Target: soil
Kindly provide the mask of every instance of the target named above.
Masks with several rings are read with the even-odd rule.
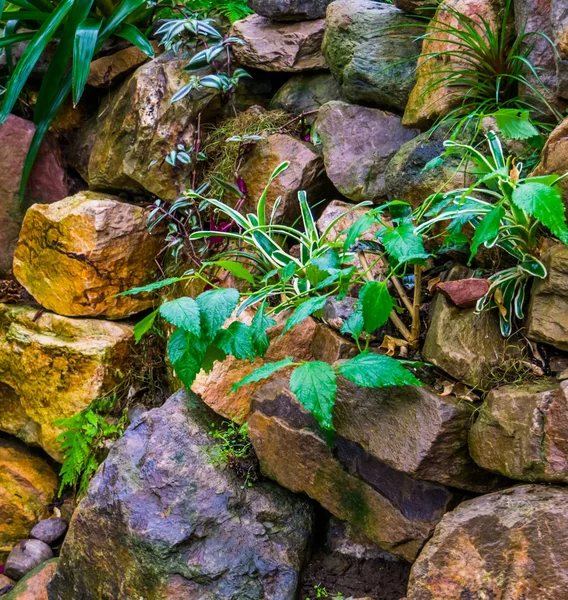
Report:
[[[330,553],[321,548],[316,551],[301,576],[297,600],[316,599],[315,585],[326,589],[330,597],[339,592],[347,599],[350,595],[354,598],[368,597],[374,600],[399,600],[405,596],[411,565],[403,560],[397,561],[378,558],[368,559],[360,559],[340,553]]]

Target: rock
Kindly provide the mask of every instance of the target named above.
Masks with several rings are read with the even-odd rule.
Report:
[[[256,13],[264,17],[277,21],[299,21],[325,18],[327,7],[333,0],[248,0],[249,7]]]
[[[11,114],[0,128],[0,168],[2,175],[0,182],[0,251],[0,279],[7,277],[11,271],[13,254],[17,241],[25,211],[22,207],[19,198],[19,191],[23,166],[36,128],[32,122]],[[41,147],[29,180],[26,195],[26,204],[37,202],[48,203],[57,201],[66,196],[68,192],[65,174],[56,146],[48,139]]]
[[[113,54],[96,59],[91,62],[87,83],[89,85],[96,88],[108,87],[123,77],[149,60],[149,57],[136,46],[129,46]],[[155,40],[152,44],[155,51],[159,50],[158,44]]]
[[[548,138],[541,155],[541,161],[533,173],[536,176],[555,174],[560,176],[568,172],[568,117],[553,130]],[[558,184],[562,190],[564,206],[568,206],[568,181],[565,179]]]
[[[302,407],[288,388],[287,379],[280,379],[267,385],[254,395],[254,409],[248,421],[250,438],[260,461],[262,473],[296,493],[305,493],[338,518],[348,522],[377,545],[408,560],[413,560],[452,500],[452,494],[443,486],[413,479],[379,462],[356,444],[337,435],[332,449],[319,433],[314,418]]]
[[[393,6],[368,0],[337,0],[328,7],[327,24],[323,47],[323,51],[333,75],[342,85],[343,96],[355,104],[366,104],[403,111],[415,82],[416,57],[420,54],[420,43],[415,38],[423,33],[420,21],[409,17]]]
[[[416,14],[420,16],[429,16],[440,2],[440,0],[394,0],[394,4],[404,12]]]
[[[341,100],[341,87],[334,77],[327,73],[319,73],[293,76],[276,92],[268,107],[272,110],[282,110],[294,116],[298,116],[304,113],[316,111],[323,105],[330,101]],[[315,115],[308,115],[306,119],[310,124],[315,119]]]
[[[568,425],[568,381],[559,384],[551,379],[527,384],[502,386],[490,392],[480,410],[478,418],[470,432],[470,452],[477,463],[483,468],[520,481],[562,483],[568,482],[568,443],[566,436]]]
[[[488,292],[490,285],[490,281],[486,279],[470,278],[444,282],[439,283],[435,286],[435,290],[451,301],[451,303],[460,308],[470,308],[475,306],[478,300],[484,296]]]
[[[300,216],[298,197],[298,191],[306,191],[310,204],[314,205],[323,199],[327,193],[331,193],[331,186],[326,176],[323,160],[312,145],[285,134],[274,134],[257,143],[249,156],[240,169],[239,175],[245,181],[247,188],[246,208],[256,214],[257,203],[267,184],[268,176],[283,162],[287,161],[291,164],[270,186],[266,202],[266,213],[270,215],[276,199],[282,197],[275,215],[276,221],[291,224]]]
[[[40,540],[47,544],[51,544],[57,541],[66,533],[68,526],[66,521],[62,518],[58,517],[48,519],[44,519],[38,522],[33,528],[30,533],[30,537]]]
[[[326,19],[320,19],[295,23],[277,23],[259,15],[254,14],[233,24],[231,35],[246,41],[245,45],[236,45],[233,49],[237,61],[244,66],[271,72],[287,72],[296,73],[300,72],[325,69],[327,65],[321,49],[325,27]]]
[[[133,344],[132,326],[93,319],[71,319],[50,313],[38,314],[37,308],[0,304],[0,403],[4,409],[0,412],[0,430],[16,435],[29,444],[41,445],[54,459],[61,462],[62,457],[56,437],[62,431],[53,424],[54,419],[69,417],[88,406],[94,399],[107,394],[117,386],[127,372]]]
[[[190,100],[171,103],[172,96],[195,75],[183,70],[188,61],[182,54],[174,57],[168,52],[142,66],[117,90],[101,113],[93,122],[86,125],[90,133],[87,137],[83,159],[85,163],[79,170],[85,173],[90,189],[104,191],[148,192],[164,200],[173,201],[191,187],[191,170],[162,164],[166,155],[179,144],[190,146],[194,143],[195,121],[197,114],[205,109],[212,100],[212,94],[206,91],[192,92]]]
[[[507,340],[501,336],[496,311],[487,311],[477,314],[474,309],[460,309],[451,305],[441,294],[437,294],[433,304],[433,314],[422,351],[422,359],[438,367],[454,378],[469,386],[485,388],[488,384],[493,370],[507,359],[520,355],[518,343],[511,339]]]
[[[50,547],[45,543],[36,539],[27,539],[21,541],[13,548],[8,557],[5,566],[5,572],[7,576],[17,581],[19,580],[36,567],[53,557],[53,553]]]
[[[456,56],[435,56],[435,53],[450,51],[459,52],[461,46],[452,42],[453,37],[446,33],[446,27],[461,29],[461,25],[453,14],[444,10],[444,3],[438,9],[434,18],[435,35],[431,35],[432,29],[427,29],[422,47],[422,53],[418,60],[418,67],[416,71],[416,84],[412,90],[404,113],[403,122],[405,126],[427,128],[437,119],[447,114],[462,101],[462,97],[455,87],[439,84],[452,70],[458,70],[464,66]],[[493,28],[499,21],[505,0],[448,0],[447,5],[464,15],[475,19],[481,17]],[[440,27],[444,30],[439,32]]]
[[[210,453],[216,443],[208,433],[215,416],[195,395],[180,391],[161,407],[150,411],[139,421],[130,427],[114,446],[74,515],[62,551],[57,571],[48,588],[50,600],[104,600],[213,598],[217,600],[283,598],[294,598],[300,568],[305,557],[312,527],[312,509],[309,503],[270,483],[259,483],[247,488],[233,471],[212,464]]]
[[[341,330],[345,322],[351,315],[354,312],[358,299],[350,297],[347,297],[342,300],[338,300],[332,296],[329,296],[324,307],[324,313],[323,317],[326,323],[339,332]]]
[[[568,570],[564,568],[568,560],[568,518],[566,511],[568,492],[565,488],[533,485],[524,485],[476,498],[462,504],[455,510],[444,517],[412,568],[407,596],[408,600],[454,600],[492,598],[564,600],[568,585]]]
[[[327,205],[317,222],[317,227],[322,236],[329,229],[326,238],[329,242],[334,242],[342,235],[361,217],[368,212],[368,208],[355,208],[353,204],[337,200],[334,200]],[[360,239],[368,240],[372,240],[380,227],[378,224],[372,226],[360,236]],[[330,228],[331,224],[337,220],[337,222]]]
[[[556,244],[550,248],[542,258],[548,272],[546,279],[542,280],[535,280],[533,285],[526,323],[529,338],[539,342],[550,344],[562,350],[568,350],[568,247],[562,244]]]
[[[388,164],[385,175],[387,196],[389,200],[403,200],[409,202],[413,208],[419,207],[432,194],[470,186],[475,181],[464,165],[461,156],[451,155],[445,158],[443,163],[437,166],[425,169],[429,162],[444,154],[444,140],[448,138],[450,130],[442,124],[435,131],[421,134],[402,145]]]
[[[27,537],[32,526],[47,508],[55,497],[59,486],[56,472],[48,461],[38,453],[15,440],[0,434],[0,564],[4,563],[5,559],[12,548],[20,539]]]
[[[361,388],[341,377],[338,380],[337,400],[334,412],[334,424],[339,435],[359,445],[371,456],[392,468],[416,479],[436,482],[449,486],[478,493],[493,491],[507,481],[493,476],[479,468],[470,457],[468,450],[468,434],[472,422],[474,407],[451,396],[440,396],[426,387],[415,387],[411,386],[376,389]]]
[[[54,573],[56,569],[58,559],[52,559],[44,563],[33,570],[26,576],[20,580],[11,592],[4,600],[48,600],[47,589],[47,585]]]
[[[2,592],[6,593],[6,588],[14,586],[15,582],[11,579],[2,574],[0,574],[0,592]]]
[[[121,202],[115,197],[86,191],[50,205],[36,205],[28,209],[14,257],[14,274],[18,280],[42,306],[61,315],[72,316],[101,316],[113,319],[124,318],[152,307],[154,302],[150,295],[140,295],[116,297],[118,293],[154,282],[157,276],[155,258],[162,248],[162,236],[150,234],[147,227],[148,209]]]
[[[311,348],[314,359],[326,362],[331,365],[338,360],[352,358],[358,354],[359,352],[355,344],[349,341],[344,337],[326,325],[319,323],[316,328]]]
[[[557,72],[557,93],[561,98],[568,99],[568,8],[563,0],[550,0],[550,19],[552,30],[554,43],[558,53],[555,57]]]
[[[398,116],[384,111],[347,104],[343,102],[329,102],[320,109],[316,123],[316,128],[321,138],[327,175],[338,190],[348,198],[355,201],[377,200],[386,196],[385,173],[389,161],[404,143],[416,136],[417,131],[404,128]]]
[[[286,319],[279,320],[277,325],[268,330],[268,335],[271,342],[264,359],[258,358],[252,363],[245,361],[238,361],[230,356],[220,363],[216,363],[210,373],[201,372],[197,377],[192,387],[193,391],[201,396],[204,402],[217,413],[240,424],[246,421],[250,413],[253,393],[266,385],[267,379],[239,388],[235,393],[230,393],[231,387],[265,363],[276,362],[291,355],[296,361],[313,360],[312,345],[317,326],[316,321],[310,317],[281,337],[280,336]],[[249,325],[252,320],[252,314],[247,311],[238,319]],[[292,371],[288,369],[280,372],[267,380],[270,381]]]

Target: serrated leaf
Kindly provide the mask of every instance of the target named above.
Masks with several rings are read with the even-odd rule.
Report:
[[[356,339],[358,339],[362,333],[364,329],[364,321],[361,309],[359,306],[357,309],[350,314],[348,318],[344,323],[341,329],[341,333],[345,335],[350,334]]]
[[[201,318],[202,335],[206,340],[211,341],[214,339],[217,333],[236,308],[239,301],[239,292],[233,288],[226,289],[221,289],[206,291],[199,295],[196,301],[199,307]]]
[[[255,280],[253,275],[238,261],[224,260],[219,260],[212,263],[221,267],[236,277],[244,280],[254,285]]]
[[[370,281],[362,287],[359,295],[364,326],[365,331],[370,334],[371,333],[386,323],[393,308],[393,301],[388,291],[386,282]]]
[[[404,223],[393,229],[384,232],[380,238],[388,254],[400,263],[422,261],[428,258],[429,254],[425,251],[423,243],[422,236],[415,233],[415,227],[410,223]]]
[[[199,337],[201,333],[200,312],[197,303],[194,299],[187,297],[182,297],[162,304],[159,309],[161,315],[167,321],[176,326],[192,333]]]
[[[368,352],[365,352],[342,364],[339,368],[340,374],[360,387],[373,388],[408,385],[421,386],[421,382],[409,371],[402,366],[400,362],[393,358]]]
[[[270,345],[270,341],[267,334],[267,330],[276,324],[275,320],[265,314],[266,301],[263,301],[256,313],[250,326],[250,330],[253,344],[257,354],[263,358]]]
[[[530,120],[530,114],[528,110],[506,109],[501,109],[494,114],[498,127],[505,137],[515,140],[525,140],[539,135],[539,131]]]
[[[324,296],[320,297],[312,297],[297,307],[293,314],[288,319],[281,335],[283,335],[295,326],[302,322],[311,315],[324,308],[327,298]]]
[[[561,193],[559,188],[553,187],[535,182],[523,183],[515,189],[512,196],[513,203],[530,215],[536,218],[552,232],[556,236],[560,238],[568,234],[568,229],[566,225],[566,216]]]
[[[255,358],[257,353],[253,344],[250,328],[245,324],[239,321],[233,321],[228,328],[220,331],[216,336],[214,344],[226,354],[231,355],[240,360],[251,360]]]
[[[134,326],[133,330],[135,339],[135,343],[139,343],[140,339],[152,328],[159,310],[155,310],[140,321]]]
[[[329,364],[321,361],[311,361],[295,369],[290,377],[290,388],[300,402],[316,419],[323,429],[332,430],[333,426],[332,418],[337,389],[335,372]]]
[[[200,338],[191,333],[180,328],[173,332],[168,343],[168,357],[175,370],[177,376],[187,389],[189,390],[202,366],[206,351],[206,347]]]
[[[202,365],[202,369],[208,374],[213,368],[216,362],[222,362],[225,360],[226,356],[225,352],[219,348],[214,344],[210,344],[207,348],[203,360]]]
[[[294,364],[294,361],[292,356],[274,363],[267,363],[256,369],[251,373],[240,381],[234,384],[231,390],[233,392],[245,385],[263,380],[269,377],[280,370],[284,369]]]
[[[341,233],[346,233],[346,238],[344,244],[344,248],[345,250],[351,247],[360,236],[371,228],[377,221],[374,212],[369,211],[357,219],[346,231]]]
[[[501,221],[505,214],[505,208],[498,206],[485,215],[476,228],[472,241],[471,246],[470,261],[474,258],[480,245],[484,243],[490,248],[496,241],[498,237]]]

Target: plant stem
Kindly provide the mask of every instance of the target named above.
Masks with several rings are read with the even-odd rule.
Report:
[[[413,347],[417,347],[419,339],[421,327],[420,320],[421,293],[422,277],[422,265],[415,265],[414,269],[415,281],[412,315],[411,338],[411,343]]]

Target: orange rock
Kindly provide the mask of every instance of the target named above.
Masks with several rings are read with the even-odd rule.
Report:
[[[32,571],[17,584],[6,598],[9,600],[48,600],[47,585],[56,571],[58,559],[53,559],[44,563]]]

